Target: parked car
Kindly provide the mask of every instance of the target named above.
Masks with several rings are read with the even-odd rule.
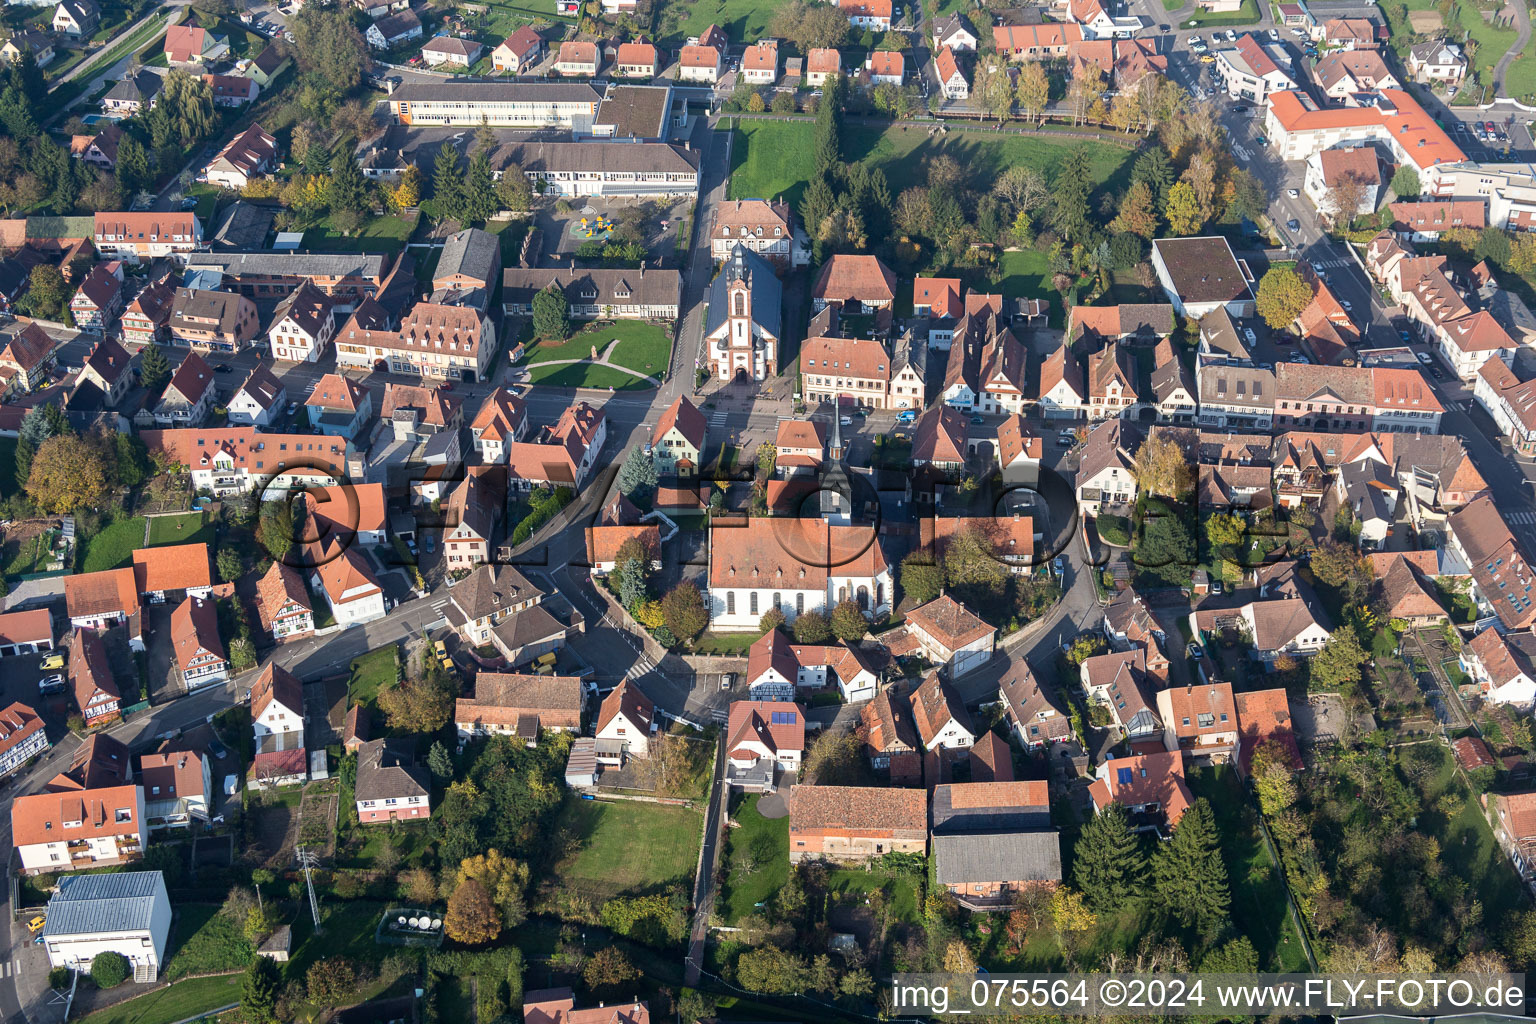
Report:
[[[63,675],[59,674],[54,674],[43,678],[39,682],[39,692],[45,694],[64,691],[65,687],[65,679]]]
[[[1060,578],[1064,576],[1064,559],[1060,556],[1056,556],[1052,562],[1052,567],[1056,576]]]
[[[1199,644],[1193,642],[1187,645],[1186,654],[1192,660],[1197,660],[1203,656],[1203,650]]]
[[[1353,307],[1351,301],[1341,299],[1340,304],[1346,312],[1351,312]]]
[[[228,757],[229,753],[227,749],[217,737],[211,737],[207,746],[208,751],[216,760],[222,760]]]
[[[1299,190],[1295,188],[1291,188],[1287,190],[1288,196],[1294,199],[1299,197]]]
[[[45,671],[50,671],[63,669],[65,665],[65,657],[62,650],[54,650],[46,653],[39,662],[39,669]]]
[[[897,423],[913,423],[917,417],[916,410],[909,409],[900,412],[897,417]]]
[[[978,414],[979,415],[973,415],[970,419],[970,423],[973,425],[984,425],[986,421],[984,417]]]
[[[1423,364],[1427,366],[1433,366],[1433,358],[1429,353],[1423,352],[1419,352],[1417,355],[1417,359]]]
[[[436,543],[436,538],[433,533],[426,534],[424,542],[426,551],[430,554],[435,551]]]

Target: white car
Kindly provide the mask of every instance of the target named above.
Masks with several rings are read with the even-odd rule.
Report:
[[[1225,34],[1227,41],[1232,42],[1237,42],[1238,37],[1234,30],[1228,29]]]
[[[1433,364],[1433,358],[1429,353],[1423,352],[1416,353],[1418,361],[1424,365],[1428,366]]]
[[[1256,335],[1252,328],[1244,328],[1244,335],[1245,339],[1250,346],[1256,345],[1257,341]]]
[[[1291,188],[1287,190],[1287,195],[1292,199],[1299,198],[1299,190],[1295,188]]]

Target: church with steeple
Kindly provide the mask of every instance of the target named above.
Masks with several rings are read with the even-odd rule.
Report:
[[[705,333],[708,343],[711,376],[722,381],[737,379],[760,381],[777,374],[782,312],[782,285],[769,261],[738,243],[709,288]]]

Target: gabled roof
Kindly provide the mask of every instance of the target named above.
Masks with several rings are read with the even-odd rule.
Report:
[[[204,753],[178,746],[181,741],[169,740],[157,751],[141,755],[139,780],[148,801],[207,799],[210,795],[204,789]]]
[[[133,774],[129,750],[125,744],[104,733],[93,733],[73,754],[68,768],[46,783],[47,790],[54,792],[74,792],[128,784]]]
[[[178,545],[160,545],[134,550],[132,557],[135,581],[139,593],[143,594],[177,590],[208,588],[212,586],[209,552],[207,543],[200,542]]]
[[[659,419],[652,435],[653,442],[659,441],[671,430],[676,427],[683,437],[696,449],[702,451],[707,431],[707,421],[701,412],[682,394],[665,410]]]
[[[86,627],[76,629],[69,639],[69,654],[68,677],[78,708],[83,712],[100,693],[114,699],[120,699],[120,694],[102,636],[97,630]]]
[[[274,561],[268,572],[257,582],[257,609],[263,630],[271,631],[280,611],[289,606],[296,605],[312,612],[312,604],[308,589],[298,571],[279,559]]]
[[[997,630],[947,593],[942,595],[906,613],[906,622],[917,625],[942,645],[953,652],[993,633]]]
[[[1049,784],[1043,781],[1008,781],[937,785],[933,790],[932,829],[934,833],[987,832],[1041,828],[1050,825],[1050,807]]]
[[[894,301],[897,284],[895,276],[876,256],[864,255],[837,254],[829,258],[817,278],[811,293],[813,298],[829,301],[857,301],[875,303]]]
[[[351,414],[355,414],[369,399],[368,391],[364,386],[351,378],[337,373],[330,373],[320,378],[306,402],[306,406]]]
[[[1047,742],[1072,736],[1071,720],[1047,697],[1025,658],[1013,657],[999,680],[999,693],[1005,704],[1009,717],[1023,729],[1031,742]]]
[[[526,418],[526,410],[524,400],[505,389],[493,389],[487,396],[470,425],[472,432],[479,432],[480,437],[495,441],[508,441],[512,439],[518,427]]]
[[[1154,803],[1160,805],[1170,827],[1175,827],[1193,801],[1184,777],[1182,753],[1176,751],[1110,759],[1099,768],[1102,776],[1090,785],[1089,794],[1100,811],[1111,802],[1118,802],[1128,807]]]
[[[64,579],[67,609],[71,618],[112,615],[118,613],[131,615],[139,610],[139,591],[136,584],[134,571],[130,566],[117,569],[71,575]]]
[[[870,831],[893,834],[897,838],[925,838],[927,826],[926,792],[920,789],[815,785],[800,784],[792,787],[788,798],[791,836],[798,831],[847,834]]]
[[[603,699],[595,729],[600,734],[616,716],[622,714],[628,722],[643,732],[649,730],[655,711],[653,702],[628,679],[624,679]]]
[[[270,413],[275,410],[286,391],[282,383],[265,363],[259,363],[252,371],[237,391],[237,395],[244,394],[259,408]]]
[[[910,699],[913,710],[913,719],[924,746],[932,744],[945,726],[953,721],[968,732],[972,730],[971,720],[959,696],[937,671],[931,671],[913,692]]]
[[[967,432],[964,417],[957,409],[942,403],[930,407],[920,416],[913,430],[912,461],[932,463],[964,463],[966,459],[965,449]]]
[[[287,711],[296,714],[302,719],[304,712],[302,687],[297,678],[270,659],[251,689],[251,718],[257,720],[274,701]]]
[[[803,751],[805,747],[805,717],[803,709],[793,702],[742,700],[730,704],[725,744],[726,757],[738,761],[756,761],[761,753],[744,744],[755,742],[774,755],[792,751]]]
[[[29,322],[20,330],[10,337],[9,341],[0,351],[0,362],[12,363],[20,367],[23,371],[30,372],[38,368],[53,350],[53,340],[36,322]]]
[[[1302,761],[1291,719],[1287,693],[1283,687],[1233,694],[1240,731],[1239,762],[1245,774],[1249,771],[1253,754],[1257,748],[1267,742],[1276,742],[1286,751],[1289,762],[1294,768],[1302,768]]]
[[[152,932],[154,925],[156,906],[166,895],[164,877],[161,871],[136,871],[107,874],[67,875],[60,879],[57,890],[48,902],[46,924],[42,935],[47,938],[88,937],[118,933]]]
[[[178,367],[166,391],[166,396],[178,395],[189,405],[195,405],[198,401],[214,384],[213,370],[201,356],[194,352],[189,352]]]
[[[226,661],[225,647],[219,634],[216,607],[211,599],[200,597],[188,597],[171,615],[171,635],[178,666],[184,671],[191,668],[195,659],[204,654],[211,654]]]
[[[358,802],[425,797],[430,794],[430,781],[426,772],[413,764],[414,752],[410,741],[396,738],[382,738],[362,743],[358,751],[355,787],[355,797]]]

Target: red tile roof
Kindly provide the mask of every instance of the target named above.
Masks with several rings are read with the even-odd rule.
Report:
[[[135,582],[140,594],[177,590],[208,588],[212,586],[209,552],[207,544],[200,542],[180,545],[162,545],[134,550],[132,557]]]
[[[813,287],[812,298],[830,301],[858,301],[872,303],[890,302],[894,300],[897,286],[896,276],[874,255],[838,254],[832,256],[823,267]]]

